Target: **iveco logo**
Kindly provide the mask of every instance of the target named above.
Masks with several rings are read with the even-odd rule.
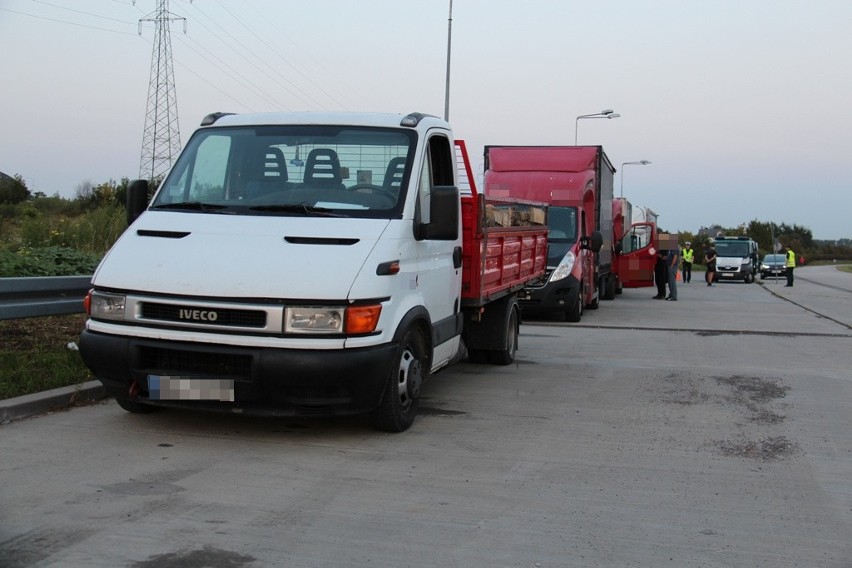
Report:
[[[207,321],[213,322],[217,320],[218,314],[214,311],[191,309],[179,309],[179,319],[184,320]]]

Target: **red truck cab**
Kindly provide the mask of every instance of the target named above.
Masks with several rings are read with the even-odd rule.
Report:
[[[485,193],[490,197],[507,197],[546,203],[548,207],[548,224],[550,231],[548,238],[547,270],[544,276],[527,287],[520,301],[525,310],[539,312],[560,312],[569,321],[580,321],[584,308],[596,309],[600,299],[611,299],[615,293],[615,280],[611,270],[613,177],[615,170],[600,146],[485,146]]]

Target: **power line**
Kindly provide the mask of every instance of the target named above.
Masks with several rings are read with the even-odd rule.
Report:
[[[0,7],[0,11],[12,13],[47,21],[84,28],[91,29],[125,35],[135,35],[134,33],[93,26],[47,17],[9,9]]]
[[[325,107],[283,75],[267,61],[268,57],[259,55],[242,42],[229,31],[215,20],[196,6],[192,5],[198,12],[203,15],[219,29],[221,33],[214,32],[202,22],[195,20],[212,35],[217,38],[227,47],[253,67],[298,99],[305,105],[321,109]],[[243,53],[234,47],[235,43],[250,55]],[[222,32],[234,42],[228,42],[222,37]],[[274,74],[288,84],[283,83],[272,75]],[[269,71],[260,67],[263,63]]]
[[[132,24],[132,22],[128,22],[123,20],[118,19],[82,11],[71,8],[66,7],[41,0],[29,0],[32,2],[68,11],[80,14],[97,18],[102,19],[113,21],[125,24]]]
[[[311,63],[310,75],[316,76],[316,72],[320,71],[332,79],[337,83],[344,83],[341,79],[322,65],[310,52],[303,49],[288,38],[291,33],[277,25],[277,21],[267,18],[264,13],[259,10],[250,3],[246,3],[245,7],[253,9],[258,16],[269,24],[278,32],[277,36],[287,42]],[[316,86],[316,84],[307,73],[300,69],[275,50],[275,54],[291,68],[304,78]],[[363,101],[367,101],[364,97],[352,88],[347,88],[346,93],[347,98],[351,98],[354,95],[359,97]],[[334,101],[343,108],[346,106]],[[323,89],[318,86],[321,91],[325,93]]]
[[[232,74],[230,78],[238,77],[240,82],[256,95],[264,100],[269,104],[274,106],[277,105],[284,106],[272,99],[253,82],[238,71],[220,59],[219,61],[213,61],[204,53],[200,51],[187,42],[192,41],[202,49],[205,49],[202,45],[190,36],[185,37],[177,36],[178,40],[197,55],[209,63],[214,66],[223,66]],[[284,107],[286,111],[290,108]]]
[[[215,1],[238,22],[274,55],[302,77],[333,102],[339,106],[344,107],[334,96],[329,93],[318,84],[308,75],[304,73],[279,53],[279,51],[262,38],[248,25],[235,14],[220,0]]]

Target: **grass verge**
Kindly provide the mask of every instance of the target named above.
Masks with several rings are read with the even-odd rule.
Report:
[[[68,348],[69,343],[77,344],[86,318],[85,313],[66,316],[58,316],[0,321],[0,399],[6,399],[66,386],[81,384],[94,378],[82,362],[79,352]]]

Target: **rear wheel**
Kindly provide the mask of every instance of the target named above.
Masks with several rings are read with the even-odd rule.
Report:
[[[429,372],[425,343],[421,334],[416,329],[408,329],[401,338],[396,359],[387,379],[381,403],[378,407],[369,414],[374,428],[388,432],[403,432],[413,423],[423,382]]]
[[[616,281],[616,277],[611,273],[605,280],[604,290],[603,297],[604,300],[614,300],[615,298],[617,285]]]
[[[501,350],[489,351],[489,359],[492,364],[501,365],[509,365],[514,361],[518,345],[518,322],[517,313],[514,307],[510,307],[510,311],[505,331],[506,332],[505,343],[506,347]]]

